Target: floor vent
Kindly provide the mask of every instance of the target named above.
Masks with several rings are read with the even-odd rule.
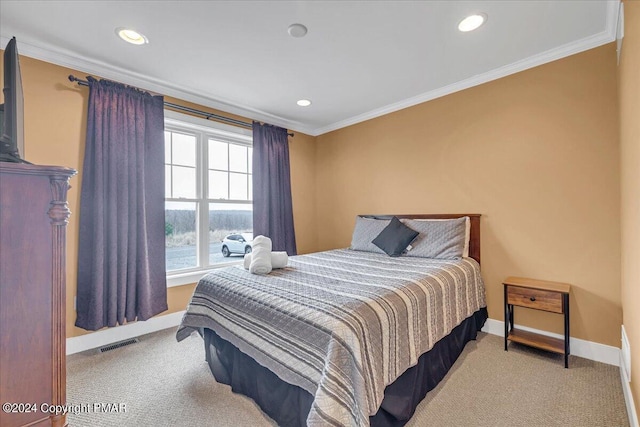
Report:
[[[103,347],[99,348],[99,353],[102,353],[126,346],[137,343],[140,341],[136,338],[126,340]]]

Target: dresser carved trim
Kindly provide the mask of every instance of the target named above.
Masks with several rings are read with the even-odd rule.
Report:
[[[75,170],[61,167],[0,163],[0,373],[0,403],[14,403],[14,410],[0,412],[0,425],[4,427],[33,426],[63,427],[67,425],[66,415],[45,410],[66,405],[66,227],[71,213],[66,201],[70,178],[76,174]]]

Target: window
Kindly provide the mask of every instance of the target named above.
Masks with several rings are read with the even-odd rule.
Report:
[[[170,286],[193,282],[206,270],[240,260],[247,253],[251,251],[252,231],[252,151],[250,131],[187,116],[165,110],[165,209],[166,267]]]

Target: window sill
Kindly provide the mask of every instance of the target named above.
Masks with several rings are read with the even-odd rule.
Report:
[[[166,279],[168,288],[173,287],[197,283],[204,275],[213,270],[230,266],[235,265],[242,265],[243,261],[241,260],[237,262],[230,262],[226,263],[216,266],[210,266],[206,268],[193,271],[182,272],[178,272],[167,274]]]

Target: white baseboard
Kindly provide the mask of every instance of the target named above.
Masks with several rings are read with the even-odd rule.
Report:
[[[620,367],[620,348],[571,337],[570,338],[570,346],[571,354],[580,357]],[[504,337],[504,322],[493,319],[488,319],[483,327],[482,331],[487,333]],[[563,339],[562,335],[523,326],[519,325],[515,325],[518,329],[533,332],[552,337]]]
[[[179,326],[185,311],[178,312],[112,328],[102,330],[81,336],[66,339],[66,354],[68,355],[99,347],[153,332]],[[620,349],[615,347],[571,337],[570,342],[572,355],[616,366],[623,366],[622,355]],[[629,421],[631,427],[640,427],[630,386],[621,368],[620,372],[622,385]],[[482,331],[493,335],[504,336],[504,322],[493,319],[487,319]],[[521,329],[563,339],[562,335],[523,326],[517,326]]]
[[[99,347],[153,332],[178,326],[181,321],[185,311],[181,311],[162,316],[154,317],[145,321],[140,321],[111,328],[101,330],[84,335],[66,339],[66,354],[68,355]]]
[[[630,386],[631,368],[631,354],[630,356],[631,349],[625,329],[624,325],[621,326],[621,337],[622,347],[620,355],[620,370],[622,386],[630,425],[632,427],[639,427],[637,413],[633,396]]]
[[[621,363],[620,362],[621,374],[623,375],[623,379],[627,382],[631,382],[631,350],[630,345],[626,331],[623,324],[621,327],[621,353],[620,357]]]
[[[152,318],[146,321],[140,321],[112,328],[105,329],[77,337],[67,338],[66,343],[66,355],[73,354],[153,332],[178,326],[184,315],[185,311],[181,311],[166,315]],[[620,349],[615,347],[571,337],[570,342],[572,355],[620,367]],[[504,322],[489,318],[482,329],[483,332],[504,337]],[[518,325],[516,326],[520,329],[558,338],[562,338],[562,335]]]
[[[630,383],[625,374],[624,369],[622,369],[624,362],[623,358],[621,353],[621,359],[620,364],[621,368],[620,370],[622,386],[629,422],[631,427],[640,427],[634,401],[632,392],[630,387]]]

